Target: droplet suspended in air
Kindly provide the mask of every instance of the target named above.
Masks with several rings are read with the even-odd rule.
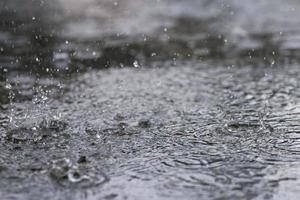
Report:
[[[139,68],[140,66],[137,60],[133,62],[133,66],[136,68]]]
[[[12,89],[12,88],[11,84],[7,83],[5,86],[6,89]]]

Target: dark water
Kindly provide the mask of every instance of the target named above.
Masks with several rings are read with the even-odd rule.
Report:
[[[126,0],[122,1],[98,0],[55,0],[51,1],[31,0],[25,3],[17,0],[1,0],[0,6],[0,200],[13,199],[162,199],[300,199],[300,99],[299,80],[300,28],[299,2],[295,0],[253,1],[242,2],[237,0],[184,0]]]

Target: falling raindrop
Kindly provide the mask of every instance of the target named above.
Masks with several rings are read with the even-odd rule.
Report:
[[[139,68],[140,66],[137,60],[133,62],[133,66],[136,68]]]
[[[271,65],[272,67],[275,63],[274,59],[271,63]]]
[[[10,83],[7,83],[5,87],[5,88],[10,90],[11,88],[12,90],[12,87]]]

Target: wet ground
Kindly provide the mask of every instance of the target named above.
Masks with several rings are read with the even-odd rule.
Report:
[[[300,29],[299,2],[295,0],[281,0],[253,2],[218,0],[155,0],[151,1],[139,0],[112,1],[108,0],[55,0],[51,1],[33,0],[26,4],[16,0],[2,0],[0,6],[0,199],[52,199],[222,199],[300,199],[300,193],[300,97],[299,80]]]

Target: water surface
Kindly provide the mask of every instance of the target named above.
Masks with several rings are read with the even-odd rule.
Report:
[[[122,1],[72,0],[57,0],[49,1],[33,0],[26,4],[13,0],[5,0],[0,3],[0,161],[0,199],[202,199],[298,199],[300,194],[299,131],[299,58],[300,37],[299,2],[294,0],[249,2],[218,0],[208,1],[185,0]]]

